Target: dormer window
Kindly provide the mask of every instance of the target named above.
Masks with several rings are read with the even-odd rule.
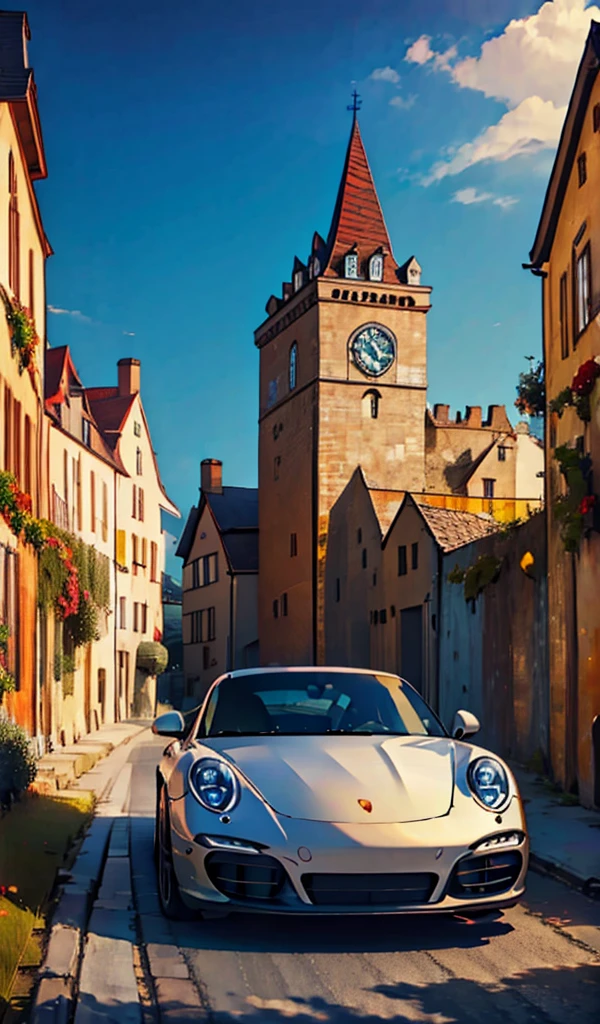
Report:
[[[83,418],[82,423],[82,437],[84,445],[90,448],[91,442],[91,431],[90,422],[87,418]]]
[[[382,281],[383,273],[383,256],[380,254],[374,254],[369,261],[369,279],[377,282]]]
[[[358,278],[358,257],[356,253],[350,253],[345,256],[345,278],[355,279]]]
[[[313,277],[317,277],[319,275],[320,271],[320,263],[319,258],[315,256],[314,260],[313,261]]]
[[[302,270],[297,270],[294,274],[294,291],[296,292],[302,288],[303,284],[303,274]]]

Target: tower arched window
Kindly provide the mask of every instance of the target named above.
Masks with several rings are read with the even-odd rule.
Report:
[[[19,299],[20,287],[20,237],[16,171],[13,153],[10,150],[8,162],[9,204],[9,236],[8,240],[9,258],[9,285],[15,296]]]
[[[289,386],[290,390],[294,390],[296,388],[297,380],[297,371],[298,349],[297,343],[294,341],[290,349],[289,360]]]
[[[375,389],[370,389],[363,394],[362,403],[363,418],[377,419],[379,414],[379,410],[381,398],[381,394]]]

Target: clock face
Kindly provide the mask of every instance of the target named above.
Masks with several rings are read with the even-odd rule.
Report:
[[[372,324],[361,329],[355,336],[351,344],[352,353],[355,363],[362,372],[369,376],[379,377],[390,368],[395,358],[395,344],[392,334],[382,327]]]

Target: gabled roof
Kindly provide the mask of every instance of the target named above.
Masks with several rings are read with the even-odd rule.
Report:
[[[327,241],[326,265],[324,272],[326,276],[336,276],[339,262],[355,244],[361,261],[368,259],[376,250],[381,249],[385,255],[383,280],[388,283],[397,283],[397,264],[393,256],[392,247],[359,129],[358,120],[354,117],[344,167]]]
[[[475,473],[493,449],[498,444],[498,439],[493,439],[474,460],[466,465],[462,476],[453,483],[454,489],[465,486],[471,480]]]
[[[215,523],[222,542],[231,573],[258,572],[258,492],[257,488],[224,487],[221,493],[201,492],[200,504],[191,509],[175,554],[186,562],[193,547],[197,529],[204,511],[208,509]]]
[[[57,427],[73,438],[74,434],[64,428],[56,408],[64,404],[70,396],[73,385],[80,391],[83,407],[90,424],[90,435],[89,447],[91,451],[122,474],[127,475],[118,453],[112,450],[94,416],[80,378],[71,357],[69,346],[62,346],[54,349],[46,349],[44,354],[45,360],[44,384],[45,388],[45,412]],[[83,439],[75,436],[76,440],[83,444]]]
[[[600,24],[592,21],[567,112],[547,190],[535,239],[530,254],[532,266],[539,268],[549,259],[569,179],[576,157],[583,123],[587,110],[592,89],[600,67]]]
[[[150,447],[158,485],[166,502],[160,506],[166,511],[175,517],[180,518],[180,512],[168,496],[162,482],[155,452],[152,446],[150,431],[139,392],[129,395],[119,395],[118,387],[98,387],[85,389],[85,393],[94,416],[108,444],[119,459],[119,442],[127,420],[136,399],[140,400],[140,412],[150,443]]]
[[[407,492],[387,532],[382,545],[385,549],[396,522],[407,505],[412,505],[420,515],[431,537],[444,553],[448,552],[496,531],[498,527],[496,523],[479,515],[465,511],[441,508],[417,501],[411,494]]]
[[[0,101],[8,102],[11,106],[16,126],[31,179],[45,178],[47,174],[46,163],[37,102],[37,91],[34,80],[33,71],[26,63],[26,40],[31,39],[29,26],[26,13],[17,11],[0,11]]]

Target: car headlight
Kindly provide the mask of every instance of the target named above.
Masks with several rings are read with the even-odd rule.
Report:
[[[478,801],[486,808],[493,811],[497,811],[504,807],[508,800],[510,793],[507,775],[502,765],[495,758],[483,757],[475,760],[468,766],[467,778],[471,791]]]
[[[206,809],[221,813],[231,810],[239,800],[239,786],[236,776],[226,763],[217,759],[204,758],[192,764],[189,775],[189,782],[190,788],[194,795]]]

